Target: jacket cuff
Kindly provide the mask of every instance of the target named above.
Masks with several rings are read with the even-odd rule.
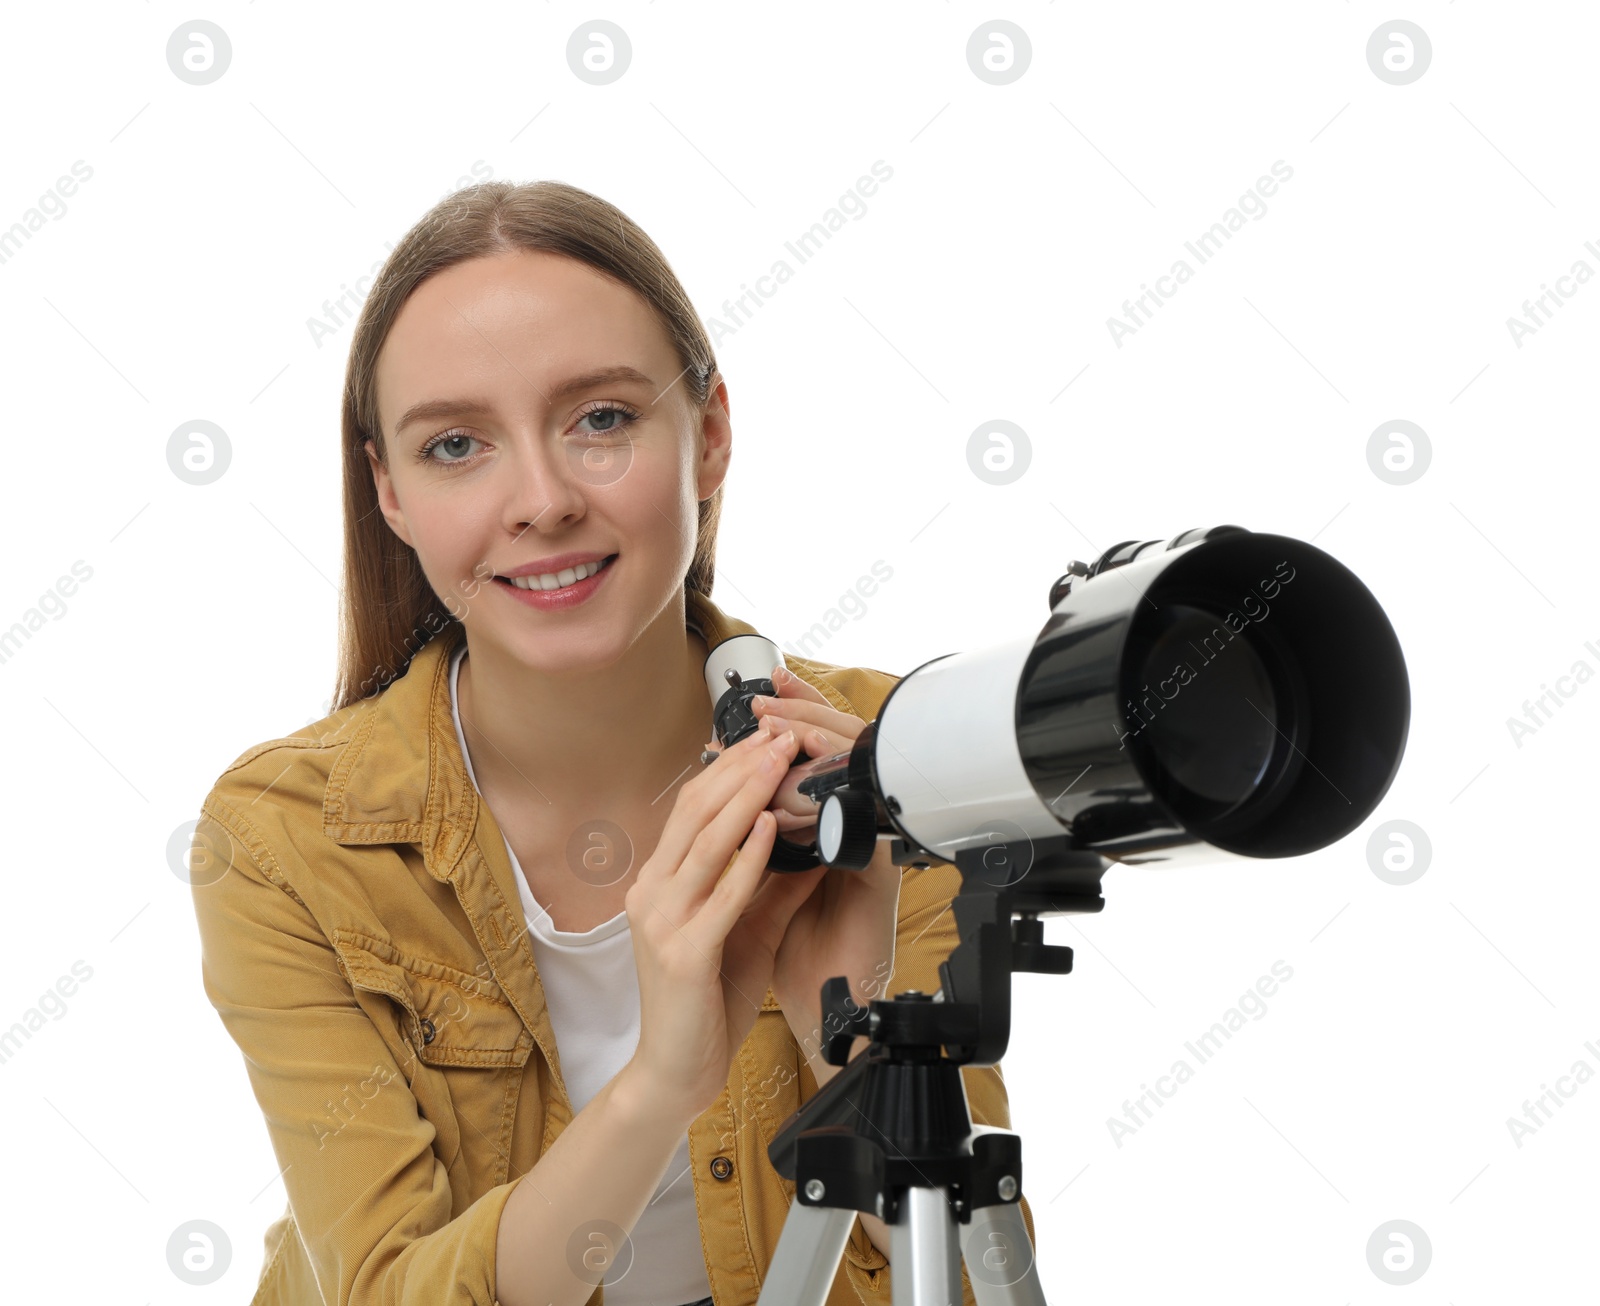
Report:
[[[505,1205],[521,1179],[505,1183],[489,1190],[468,1207],[453,1223],[460,1226],[459,1246],[464,1254],[467,1248],[482,1249],[481,1264],[483,1300],[499,1306],[497,1264],[498,1228]],[[464,1256],[463,1261],[452,1269],[470,1274],[469,1263]],[[471,1301],[479,1300],[477,1288],[469,1288]]]

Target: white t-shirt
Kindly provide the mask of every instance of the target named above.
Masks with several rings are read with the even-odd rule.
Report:
[[[529,928],[529,938],[544,991],[560,1057],[562,1074],[575,1115],[625,1066],[637,1049],[640,1030],[639,990],[629,922],[624,911],[584,934],[556,930],[547,911],[534,899],[515,853],[505,842]],[[686,1132],[655,1192],[630,1234],[632,1259],[619,1283],[603,1280],[607,1306],[670,1306],[710,1297],[711,1289],[704,1263],[693,1184],[689,1172],[688,1136]],[[457,681],[466,641],[452,655],[450,671],[451,705],[461,752],[475,787],[476,780],[457,705]]]

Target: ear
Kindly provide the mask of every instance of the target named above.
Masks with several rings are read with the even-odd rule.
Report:
[[[369,438],[364,443],[364,448],[373,473],[379,506],[386,520],[396,535],[410,547],[415,547],[410,535],[394,489],[390,474],[376,454],[374,441]]]
[[[700,454],[696,471],[697,481],[697,499],[703,502],[713,495],[726,478],[731,456],[731,420],[726,385],[719,372],[701,415]]]

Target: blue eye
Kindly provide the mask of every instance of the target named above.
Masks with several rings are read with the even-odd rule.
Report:
[[[594,406],[580,413],[575,433],[597,443],[617,437],[639,419],[639,414],[629,406],[614,402],[597,402]],[[417,460],[447,466],[467,463],[475,458],[477,452],[470,446],[482,444],[477,438],[459,427],[435,435],[416,451]],[[446,456],[434,457],[435,449],[443,449]],[[592,419],[594,424],[586,428],[581,424]]]
[[[583,412],[579,418],[580,423],[591,418],[599,419],[600,423],[586,430],[579,429],[579,434],[597,437],[616,435],[638,419],[638,414],[626,406],[615,403],[602,403]]]
[[[448,446],[458,446],[462,442],[476,441],[476,438],[460,430],[452,430],[440,434],[434,437],[418,450],[418,459],[425,461],[429,460],[446,464],[467,461],[466,451],[460,451],[461,457],[434,458],[432,452],[436,448]]]

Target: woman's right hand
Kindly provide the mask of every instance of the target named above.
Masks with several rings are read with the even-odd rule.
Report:
[[[674,1113],[686,1126],[713,1103],[724,1088],[731,1061],[753,1025],[771,981],[774,957],[791,917],[819,881],[822,866],[798,875],[765,870],[775,840],[775,816],[766,810],[799,747],[791,730],[774,740],[764,728],[721,752],[716,761],[680,787],[659,841],[623,900],[632,932],[640,995],[640,1039],[627,1070],[635,1074],[654,1111]]]

